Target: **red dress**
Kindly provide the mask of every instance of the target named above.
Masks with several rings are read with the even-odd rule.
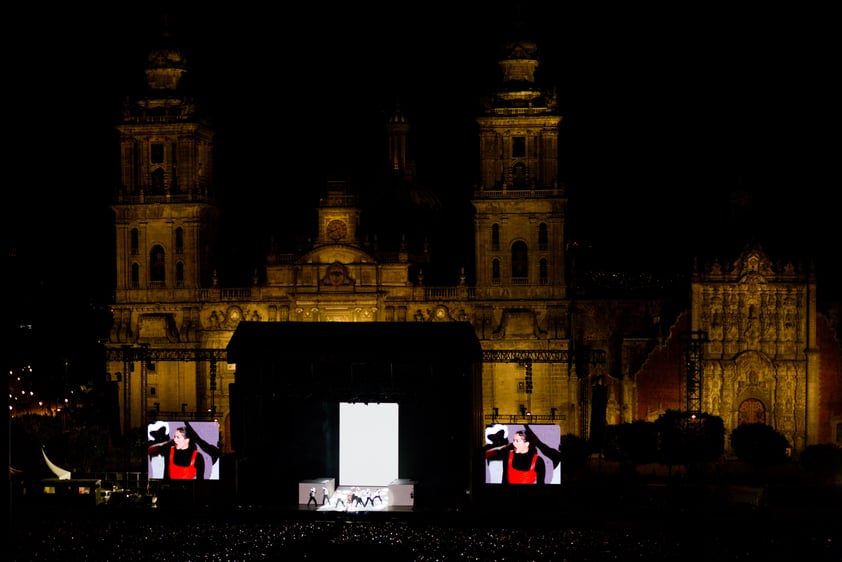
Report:
[[[509,454],[507,470],[508,478],[508,482],[511,484],[535,484],[537,480],[536,464],[539,457],[538,457],[537,453],[532,453],[532,458],[529,470],[519,470],[513,467],[513,462],[515,451],[511,450]]]
[[[195,463],[198,451],[193,449],[190,464],[187,466],[176,465],[173,461],[175,453],[175,447],[170,448],[169,461],[169,477],[172,479],[196,479],[196,470]]]

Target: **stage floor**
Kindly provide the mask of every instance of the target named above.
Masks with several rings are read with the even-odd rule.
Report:
[[[324,504],[315,503],[301,504],[299,509],[322,512],[383,512],[412,511],[413,507],[409,505],[393,505],[390,500],[389,487],[375,488],[362,488],[340,487],[328,498]]]

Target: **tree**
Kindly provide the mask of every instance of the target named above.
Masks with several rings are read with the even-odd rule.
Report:
[[[706,463],[720,458],[724,452],[724,423],[720,417],[703,413],[695,417],[687,412],[668,410],[656,420],[658,439],[658,459],[660,463],[671,466],[679,464],[685,466],[689,469],[694,466],[700,466]]]
[[[562,474],[569,480],[575,479],[585,472],[588,463],[589,455],[589,447],[586,440],[574,434],[567,434],[561,437],[560,445],[562,468]]]
[[[78,472],[85,473],[104,472],[109,451],[109,433],[105,427],[94,425],[74,427],[63,433],[63,440],[66,447],[65,453],[69,466]]]
[[[742,424],[733,430],[730,437],[732,449],[738,458],[757,467],[763,467],[773,464],[779,464],[788,460],[787,451],[789,447],[787,438],[770,426],[759,422],[755,423]]]
[[[633,464],[643,464],[657,461],[658,434],[655,424],[640,420],[631,423],[625,423],[607,428],[606,435],[605,456],[606,460],[618,460]]]
[[[801,452],[800,459],[800,463],[807,475],[817,483],[823,485],[832,485],[836,474],[842,474],[842,449],[830,444],[817,444],[808,446]]]

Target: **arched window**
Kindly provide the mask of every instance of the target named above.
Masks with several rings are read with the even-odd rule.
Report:
[[[164,172],[160,167],[151,173],[151,192],[154,194],[160,194],[164,192]]]
[[[139,266],[136,262],[131,264],[131,287],[137,289],[140,285],[139,277],[140,279],[140,270]]]
[[[523,241],[517,241],[512,244],[511,252],[512,262],[512,279],[528,279],[528,251],[526,243]]]
[[[150,273],[149,274],[150,281],[155,284],[162,285],[166,282],[166,264],[165,253],[163,247],[159,245],[155,245],[150,252],[149,269]]]
[[[180,261],[176,265],[176,286],[180,288],[184,286],[184,263]]]
[[[512,158],[522,158],[526,157],[526,136],[512,136]]]
[[[539,250],[548,250],[548,229],[546,223],[540,223],[538,229],[538,246]]]
[[[178,177],[177,170],[178,172],[177,163],[177,147],[176,143],[172,143],[170,147],[171,149],[170,165],[171,183],[171,189],[174,191],[179,191]]]
[[[175,231],[175,252],[179,255],[184,253],[184,241],[183,228],[178,226]]]
[[[491,228],[491,242],[492,250],[499,251],[500,245],[500,229],[499,224],[493,224]]]
[[[539,278],[541,284],[548,284],[548,264],[546,258],[542,258],[539,262]]]
[[[522,162],[519,162],[513,166],[512,173],[512,183],[515,188],[527,188],[528,182],[526,167]]]
[[[493,283],[500,283],[500,262],[497,258],[492,261],[492,279]]]
[[[131,255],[137,255],[139,251],[139,232],[137,228],[133,228],[130,232],[130,251]]]
[[[156,164],[160,164],[164,162],[164,144],[160,143],[153,143],[150,147],[150,159],[151,163]]]

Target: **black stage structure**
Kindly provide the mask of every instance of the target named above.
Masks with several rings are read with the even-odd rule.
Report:
[[[241,504],[282,506],[298,503],[299,482],[327,476],[339,483],[339,402],[398,403],[399,413],[399,478],[415,482],[415,508],[455,508],[470,500],[476,442],[482,434],[481,399],[482,348],[470,323],[340,322],[244,322],[240,323],[228,345],[228,364],[236,364],[235,381],[230,387],[231,419],[231,445],[235,452],[235,494]]]

